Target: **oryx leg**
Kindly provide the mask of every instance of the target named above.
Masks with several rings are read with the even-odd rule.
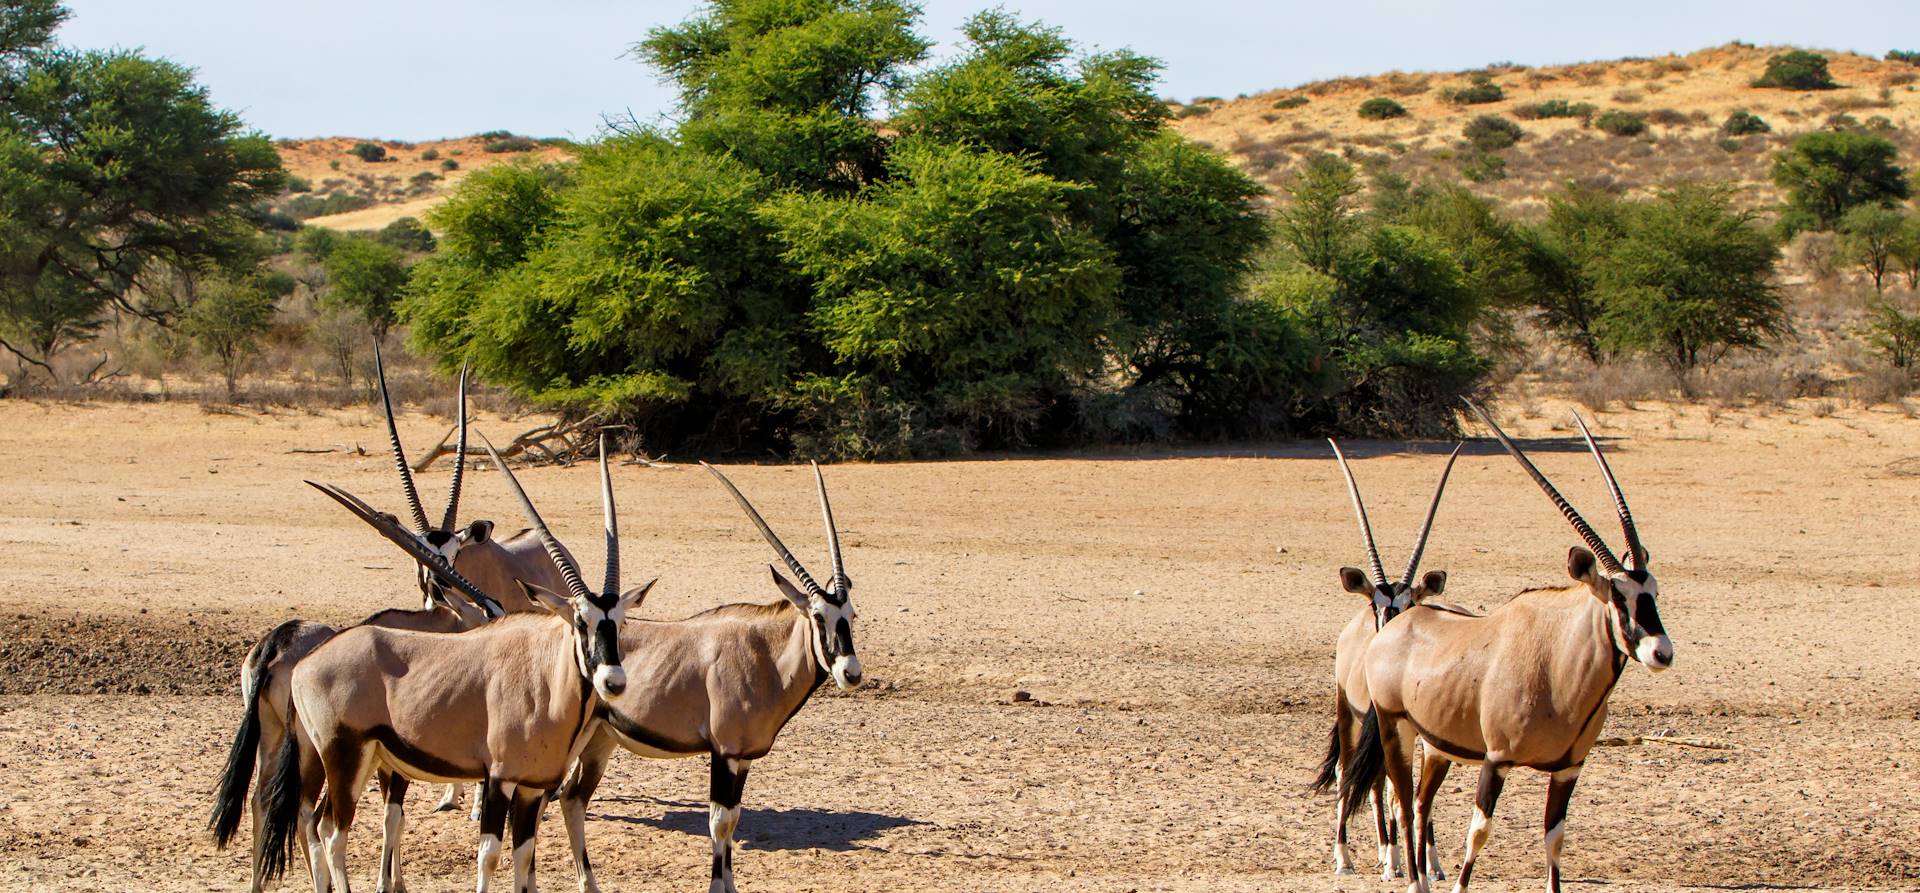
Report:
[[[297,821],[297,838],[308,864],[310,878],[315,893],[329,893],[332,887],[331,874],[319,831],[319,814],[326,809],[322,799],[325,794],[325,768],[306,734],[296,726],[283,733],[298,736],[298,744],[301,748],[300,759],[301,784],[300,805]],[[256,878],[260,865],[256,862]]]
[[[463,786],[457,782],[446,785],[442,798],[431,811],[436,812],[450,811],[458,807]]]
[[[267,786],[276,768],[277,755],[288,731],[281,719],[270,709],[259,709],[260,735],[256,748],[255,769],[251,792],[252,837],[251,846],[253,871],[250,886],[250,893],[261,893],[264,879],[258,868],[262,860],[267,810]],[[306,843],[303,835],[299,837],[303,850]]]
[[[358,797],[367,784],[370,767],[368,748],[361,743],[335,740],[322,748],[325,777],[325,792],[319,822],[329,879],[343,893],[350,893],[351,885],[346,869],[347,839],[357,806]]]
[[[478,877],[476,889],[478,893],[488,893],[492,888],[492,878],[499,865],[502,845],[502,833],[505,828],[514,786],[510,783],[500,783],[489,779],[476,788],[476,797],[481,808],[480,828],[481,836],[477,860]]]
[[[400,867],[400,847],[405,825],[404,800],[410,784],[408,779],[394,772],[383,770],[376,774],[385,804],[381,860],[377,886],[378,893],[403,893],[404,887]]]
[[[1552,773],[1546,802],[1544,839],[1548,866],[1548,893],[1560,893],[1560,855],[1564,839],[1566,813],[1581,770],[1579,765]]]
[[[1402,717],[1381,715],[1378,719],[1385,766],[1385,776],[1392,786],[1400,829],[1415,829],[1413,786],[1413,746],[1416,733]],[[1406,867],[1409,882],[1408,893],[1430,893],[1419,859],[1408,859]],[[1409,848],[1405,851],[1411,856],[1413,849]]]
[[[1444,875],[1439,872],[1435,863],[1431,811],[1432,801],[1446,774],[1448,761],[1428,749],[1421,770],[1415,794],[1415,817],[1417,833],[1409,833],[1407,840],[1409,859],[1420,862],[1424,872],[1434,880],[1444,880]]]
[[[514,893],[535,893],[535,846],[540,815],[546,803],[546,791],[522,787],[517,789],[511,803],[511,829],[513,837],[513,853]]]
[[[581,893],[600,893],[587,852],[584,821],[586,808],[603,776],[616,742],[604,729],[595,732],[579,755],[567,781],[560,790],[560,808],[576,871],[576,880]]]
[[[710,828],[713,850],[711,879],[708,893],[737,893],[733,878],[732,839],[740,817],[740,803],[750,761],[726,758],[716,752],[711,758],[710,787]]]
[[[1339,744],[1334,770],[1336,779],[1331,789],[1338,791],[1342,789],[1341,780],[1344,776],[1344,766],[1355,744],[1358,735],[1342,695],[1336,707],[1335,739]],[[1348,826],[1351,818],[1344,797],[1335,796],[1336,814],[1335,840],[1333,850],[1335,875],[1350,875],[1354,873],[1351,853],[1348,844]]]
[[[1376,783],[1370,794],[1370,799],[1376,834],[1378,857],[1381,868],[1381,881],[1390,881],[1399,876],[1405,876],[1399,867],[1401,863],[1397,820],[1391,818],[1391,808],[1388,804],[1387,783],[1383,780]]]
[[[1465,853],[1455,893],[1464,893],[1468,886],[1475,862],[1489,835],[1491,819],[1510,766],[1487,761],[1482,764],[1475,800],[1475,809],[1468,833]]]

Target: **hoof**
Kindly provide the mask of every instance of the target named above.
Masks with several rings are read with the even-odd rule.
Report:
[[[1335,869],[1334,874],[1337,876],[1350,876],[1356,874],[1355,870],[1350,866],[1340,866]]]

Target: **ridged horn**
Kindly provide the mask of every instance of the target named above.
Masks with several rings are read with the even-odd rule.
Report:
[[[1638,537],[1637,529],[1623,494],[1609,465],[1580,415],[1576,411],[1573,416],[1605,480],[1615,504],[1627,546],[1627,556],[1636,570],[1645,570],[1648,556]]]
[[[1415,577],[1435,519],[1452,468],[1464,444],[1457,444],[1451,453],[1437,485],[1431,503],[1418,539],[1415,544],[1402,582],[1411,585]]]
[[[604,524],[606,543],[606,565],[604,577],[603,596],[607,598],[617,597],[619,593],[619,544],[617,518],[606,448],[606,438],[603,432],[599,439],[599,461],[601,476]]]
[[[375,339],[374,345],[377,379],[394,461],[399,472],[408,506],[418,533],[424,535],[432,530],[425,513],[400,441],[390,398],[379,340]]]
[[[759,530],[765,539],[800,582],[810,593],[824,597],[829,593],[816,582],[774,532],[760,514],[729,479],[716,468],[703,461],[701,465],[718,479]]]
[[[832,571],[831,587],[836,594],[845,595],[850,588],[850,580],[845,573],[842,552],[837,528],[829,501],[823,477],[817,462],[812,462],[812,467],[816,480],[831,557]]]
[[[404,550],[420,564],[433,573],[444,583],[459,590],[491,619],[505,615],[499,604],[458,572],[439,554],[392,521],[389,516],[379,512],[352,494],[336,486],[309,481],[308,484],[333,499]]]
[[[1550,498],[1593,553],[1610,574],[1623,574],[1625,569],[1600,537],[1487,413],[1470,400],[1463,398],[1463,402],[1492,430],[1499,441]]]
[[[1367,551],[1370,568],[1376,585],[1384,588],[1389,585],[1370,526],[1369,520],[1355,479],[1345,458],[1336,441],[1329,437],[1328,442],[1332,446],[1347,485]]]
[[[456,457],[450,483],[448,500],[441,525],[441,530],[452,531],[457,521],[459,503],[465,465],[468,434],[467,399],[468,367],[463,364],[458,383],[457,438]]]
[[[504,475],[512,491],[522,508],[549,557],[557,567],[572,596],[593,600],[591,591],[585,585],[579,572],[538,513],[514,474],[483,433],[481,440],[491,460]]]

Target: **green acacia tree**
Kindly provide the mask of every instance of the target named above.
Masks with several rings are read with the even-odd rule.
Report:
[[[1609,358],[1600,333],[1604,311],[1603,297],[1596,279],[1597,266],[1625,231],[1628,206],[1616,196],[1590,188],[1571,186],[1548,198],[1548,213],[1539,225],[1521,229],[1522,246],[1519,254],[1529,271],[1532,301],[1546,327],[1597,365]]]
[[[397,317],[396,307],[408,278],[408,267],[405,256],[400,250],[367,236],[354,235],[338,238],[322,261],[328,283],[325,298],[328,302],[354,311],[369,325],[376,339],[382,340]]]
[[[1022,443],[1049,403],[1065,395],[1069,381],[1095,373],[1102,362],[1097,336],[1110,317],[1119,272],[1106,245],[1073,225],[1065,213],[1076,187],[1046,175],[1018,157],[947,143],[913,140],[896,147],[889,158],[891,176],[857,201],[793,197],[768,209],[790,262],[815,284],[815,323],[842,370],[829,392],[835,400],[873,399],[861,390],[924,405],[928,425],[962,427],[971,435],[999,445]]]
[[[1833,230],[1847,211],[1860,205],[1891,205],[1910,196],[1910,185],[1903,170],[1895,162],[1898,147],[1883,137],[1858,131],[1815,131],[1801,136],[1775,156],[1771,170],[1772,181],[1789,194],[1780,224],[1787,235],[1804,230]]]
[[[285,177],[270,141],[245,131],[238,116],[215,107],[187,68],[124,51],[78,51],[51,45],[52,33],[67,12],[56,3],[27,0],[0,7],[0,200],[0,345],[23,363],[53,375],[52,357],[67,346],[89,339],[109,306],[165,323],[182,313],[194,292],[159,287],[165,282],[224,272],[246,274],[245,266],[255,262],[253,206],[279,191]]]
[[[1877,293],[1883,293],[1885,280],[1894,267],[1907,215],[1897,210],[1876,205],[1863,205],[1849,210],[1841,218],[1837,228],[1841,235],[1841,250],[1844,256],[1869,276]]]
[[[214,361],[222,374],[228,402],[235,401],[237,394],[237,378],[249,359],[258,352],[260,338],[269,330],[277,306],[276,281],[264,276],[239,280],[218,277],[203,283],[198,298],[179,319],[179,328],[199,351]]]
[[[1759,347],[1792,331],[1781,295],[1772,278],[1781,252],[1771,236],[1759,226],[1757,213],[1736,208],[1734,189],[1727,184],[1691,183],[1664,190],[1652,200],[1634,205],[1626,215],[1623,232],[1594,267],[1603,302],[1602,339],[1611,349],[1646,352],[1660,358],[1679,373],[1717,361],[1730,350]]]

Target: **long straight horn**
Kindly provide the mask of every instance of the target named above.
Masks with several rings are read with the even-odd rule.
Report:
[[[811,465],[815,475],[832,562],[832,587],[835,592],[844,595],[850,587],[850,582],[844,570],[844,563],[837,528],[829,502],[823,477],[816,461]]]
[[[1464,444],[1457,444],[1450,456],[1437,485],[1431,503],[1418,539],[1413,548],[1407,569],[1402,582],[1410,585],[1415,577],[1435,519],[1452,468]]]
[[[730,480],[717,469],[704,462],[699,463],[719,480],[749,517],[775,552],[809,592],[823,597],[828,594],[807,572],[790,550],[781,541],[764,519]]]
[[[457,427],[458,431],[456,457],[450,483],[448,500],[441,525],[442,530],[451,531],[457,522],[457,515],[465,465],[468,434],[467,399],[468,366],[463,364],[459,379],[458,394]]]
[[[390,398],[379,340],[375,339],[374,345],[377,379],[385,414],[387,428],[395,463],[399,472],[404,492],[417,532],[423,535],[431,530],[400,441]]]
[[[603,595],[609,598],[619,596],[619,539],[615,503],[606,452],[606,438],[603,432],[599,439],[599,461],[601,476],[605,535],[606,539],[606,565],[604,578]]]
[[[1601,538],[1558,491],[1486,412],[1471,401],[1463,398],[1463,402],[1492,430],[1499,441],[1548,496],[1610,574],[1624,574],[1624,569]]]
[[[500,605],[452,567],[442,556],[424,544],[419,538],[410,535],[387,515],[377,511],[350,493],[338,487],[308,480],[308,484],[333,499],[404,550],[419,563],[437,576],[443,583],[461,591],[490,619],[505,616]]]
[[[502,472],[548,555],[562,575],[571,595],[591,600],[591,592],[584,584],[578,570],[570,560],[533,505],[510,468],[500,456],[485,435],[481,433],[481,440],[492,462]]]
[[[1337,442],[1329,437],[1328,442],[1332,447],[1344,476],[1357,517],[1367,551],[1370,568],[1376,585],[1384,587],[1389,585],[1370,526],[1367,514],[1356,482]]]
[[[1576,411],[1573,415],[1612,495],[1621,524],[1627,547],[1627,556],[1636,570],[1645,570],[1647,563],[1647,554],[1637,535],[1637,528],[1632,518],[1626,501],[1609,464],[1594,440],[1584,421]]]

